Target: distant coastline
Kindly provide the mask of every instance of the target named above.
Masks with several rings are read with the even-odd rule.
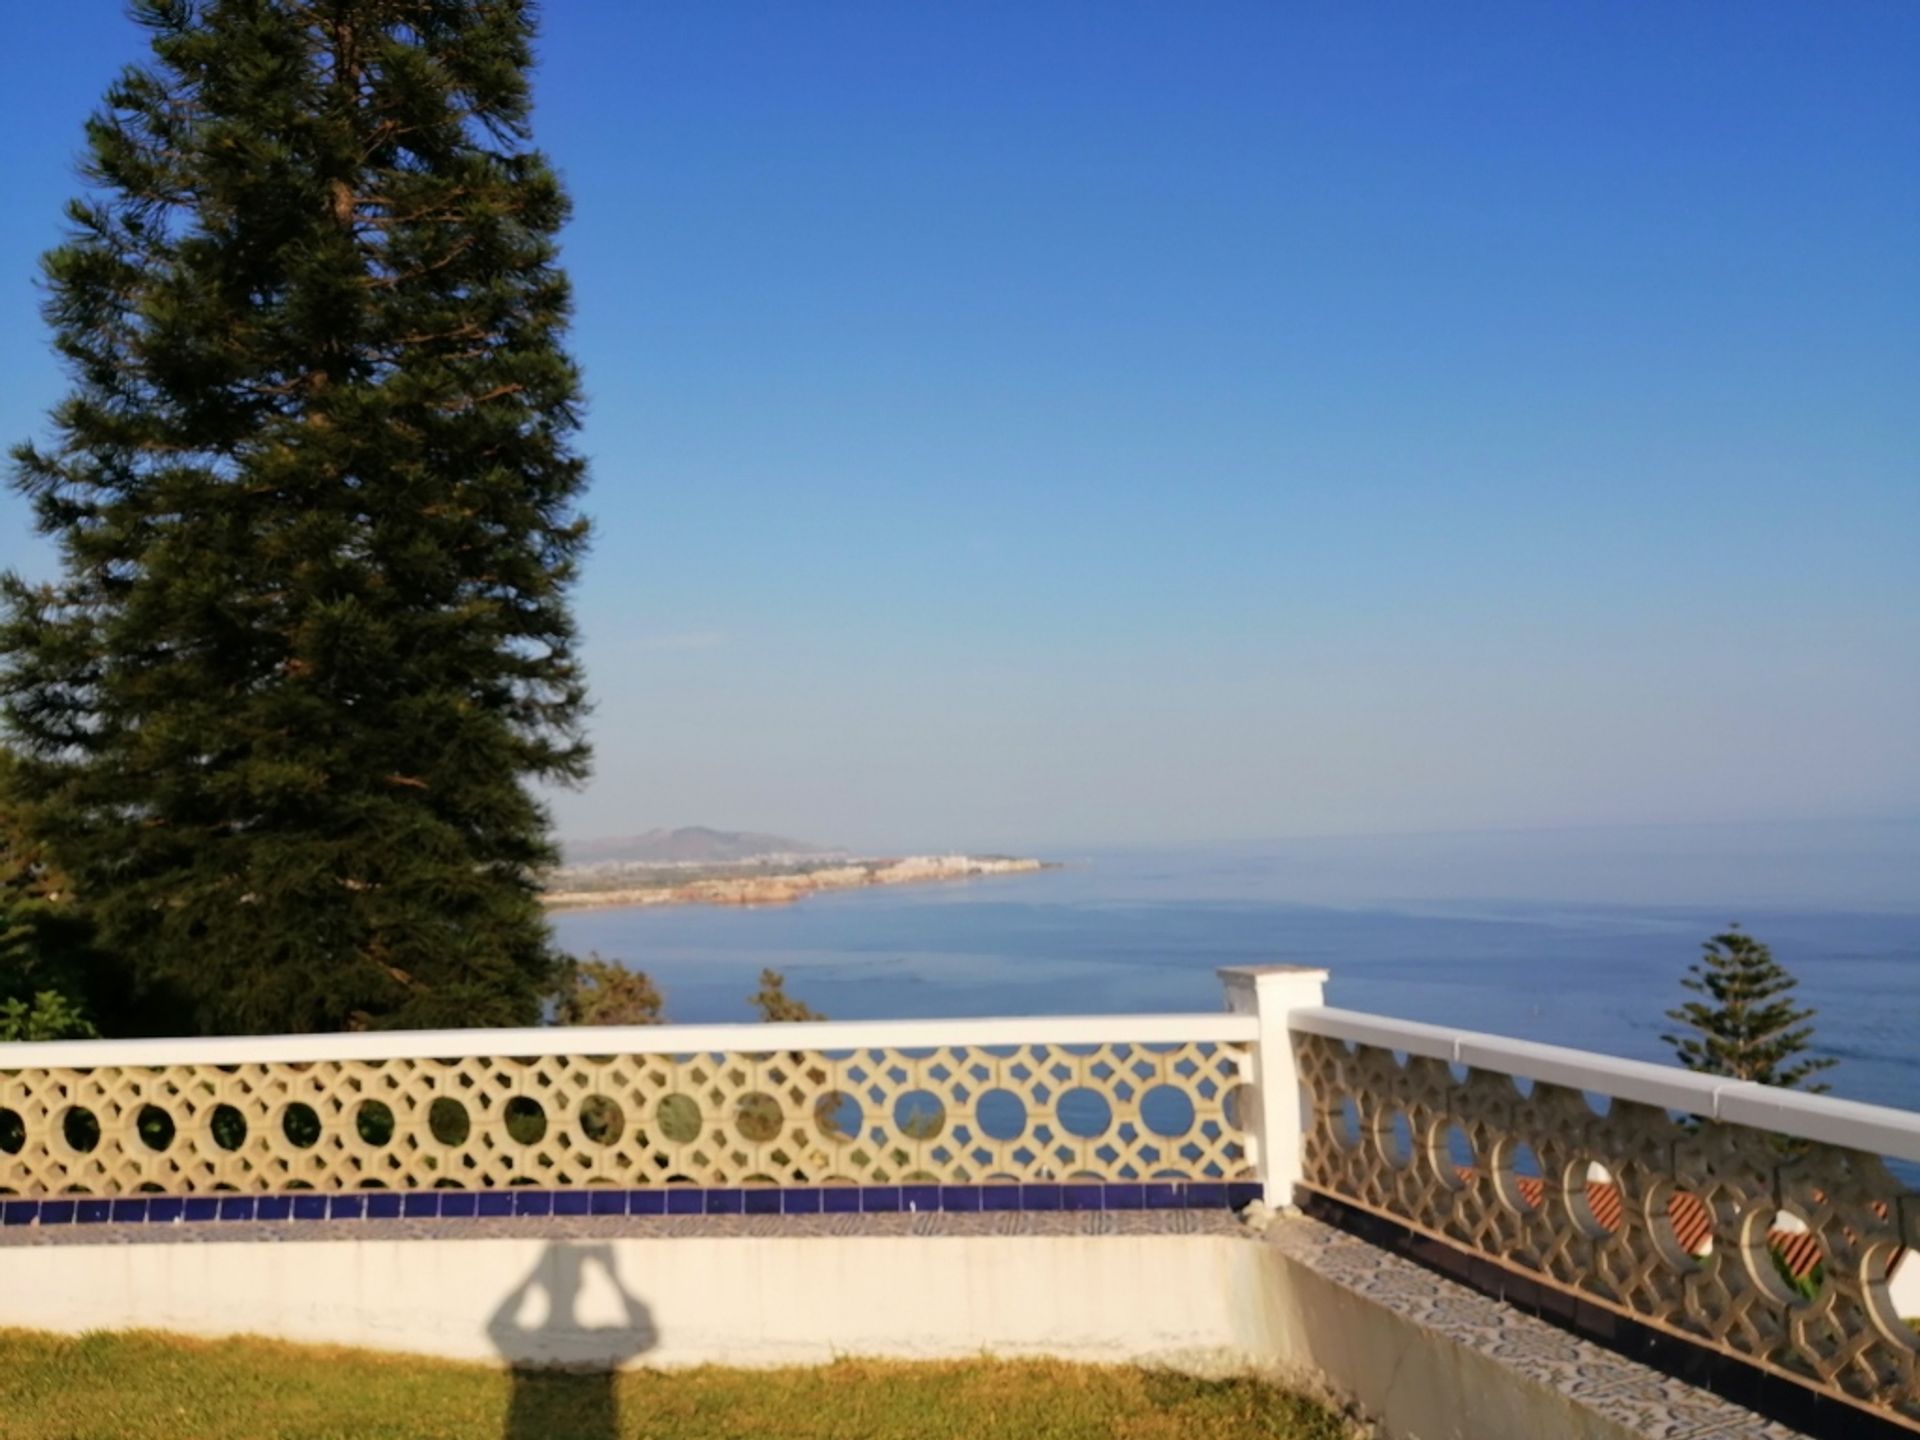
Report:
[[[779,857],[704,865],[616,862],[570,866],[551,872],[541,898],[550,909],[614,908],[698,904],[732,906],[786,905],[815,893],[880,886],[927,883],[1030,873],[1058,867],[1036,859],[995,856],[946,855],[874,859]]]

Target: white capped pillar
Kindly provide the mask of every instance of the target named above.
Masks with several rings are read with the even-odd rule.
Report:
[[[1305,966],[1278,964],[1224,967],[1217,972],[1224,983],[1228,1011],[1257,1016],[1259,1031],[1251,1061],[1252,1113],[1242,1118],[1248,1133],[1249,1150],[1269,1208],[1291,1205],[1302,1170],[1305,1116],[1288,1020],[1290,1010],[1323,1005],[1328,970]]]

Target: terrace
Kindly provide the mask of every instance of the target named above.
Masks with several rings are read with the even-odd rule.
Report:
[[[1326,1007],[1322,970],[1229,969],[1224,1012],[1205,1014],[84,1042],[0,1047],[0,1325],[60,1333],[136,1328],[339,1344],[536,1369],[808,1365],[843,1357],[1091,1360],[1277,1378],[1351,1406],[1390,1436],[1919,1435],[1920,1197],[1900,1178],[1920,1157],[1920,1115]]]

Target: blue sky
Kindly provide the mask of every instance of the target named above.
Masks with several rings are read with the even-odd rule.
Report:
[[[597,780],[554,804],[563,832],[586,836],[682,822],[765,829],[860,846],[1032,846],[1380,831],[1893,817],[1920,815],[1920,86],[1920,8],[1901,3],[1620,5],[651,4],[553,0],[546,10],[537,127],[577,203],[564,251],[577,288],[598,543],[578,598],[596,701]],[[111,0],[68,0],[15,14],[0,71],[9,201],[0,214],[0,436],[26,438],[62,387],[34,310],[33,258],[55,238],[84,114],[140,38]],[[0,563],[42,573],[49,561],[14,497],[0,498]]]

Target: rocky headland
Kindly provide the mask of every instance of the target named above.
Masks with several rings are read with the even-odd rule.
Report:
[[[790,904],[817,892],[1030,873],[1053,867],[1039,860],[997,856],[944,855],[875,859],[815,859],[787,857],[704,865],[619,861],[567,866],[551,872],[542,898],[552,908],[624,907],[681,904],[703,904],[748,906]]]

